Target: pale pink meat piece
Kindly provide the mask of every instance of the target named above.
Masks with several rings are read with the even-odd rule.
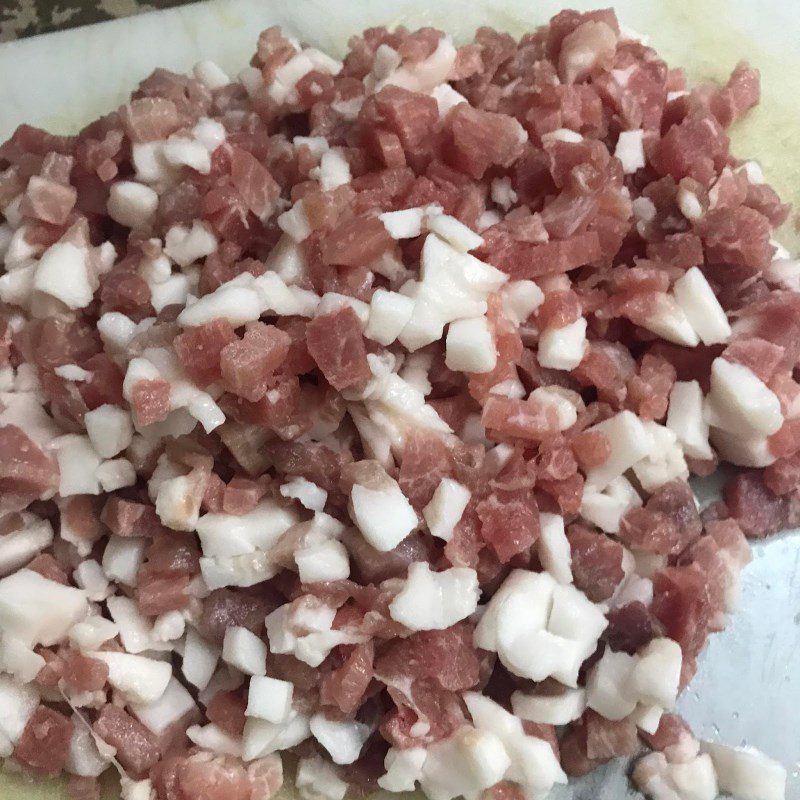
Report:
[[[480,520],[480,536],[496,554],[501,563],[506,563],[518,554],[527,552],[539,537],[540,531],[537,505],[532,491],[524,489],[515,491],[498,490],[477,504],[477,513]]]
[[[508,167],[521,155],[525,138],[517,121],[509,116],[476,109],[466,104],[458,104],[449,115],[445,124],[450,140],[446,156],[451,165],[474,178],[481,178],[488,168],[493,165]]]
[[[243,338],[225,345],[220,352],[220,365],[222,380],[226,390],[251,402],[255,402],[265,395],[275,371],[285,359],[289,351],[290,336],[274,326],[261,323],[252,323],[246,330]]]
[[[221,379],[220,356],[225,347],[236,340],[234,330],[226,319],[216,319],[204,325],[187,329],[173,340],[174,348],[181,363],[193,381],[200,387],[204,387]]]
[[[323,238],[321,245],[321,257],[326,264],[356,267],[369,265],[389,249],[393,242],[382,222],[375,217],[355,217],[338,225]]]
[[[686,658],[696,656],[705,644],[712,611],[706,592],[706,577],[701,569],[694,565],[676,567],[667,567],[653,575],[654,597],[651,607],[654,615],[663,626],[667,636],[679,642]]]
[[[369,379],[370,372],[361,324],[353,309],[348,306],[337,311],[314,318],[307,326],[307,343],[309,352],[327,381],[338,391],[360,384]]]
[[[748,538],[762,538],[769,534],[782,530],[789,523],[789,505],[786,497],[777,495],[766,485],[763,474],[753,470],[734,476],[726,485],[724,491],[724,499],[731,517],[737,521]]]
[[[230,756],[216,756],[208,752],[202,751],[178,761],[176,771],[176,782],[180,798],[191,798],[195,800],[246,800],[251,800],[252,787],[245,767],[241,760]]]
[[[247,591],[226,588],[216,590],[204,601],[202,614],[198,624],[198,629],[202,636],[212,642],[221,644],[224,638],[225,631],[228,627],[235,626],[245,627],[254,632],[259,632],[263,630],[264,618],[270,609],[268,603],[265,599]]]
[[[591,710],[587,710],[584,715],[587,741],[586,753],[588,758],[594,760],[607,760],[612,758],[628,756],[636,751],[638,744],[637,729],[635,723],[628,719],[613,721],[607,719]]]
[[[320,702],[326,705],[336,706],[342,713],[351,714],[357,710],[372,679],[373,671],[374,646],[372,642],[355,646],[342,665],[323,677],[320,688]]]
[[[159,759],[159,749],[156,738],[145,726],[118,706],[107,704],[101,710],[92,727],[95,734],[101,739],[116,749],[116,757],[125,770],[135,777],[144,776]]]
[[[676,555],[701,534],[702,526],[691,489],[685,481],[675,480],[661,486],[653,493],[644,506],[630,509],[623,517],[620,524],[619,537],[625,544],[638,550],[669,555]]]
[[[132,387],[132,408],[138,424],[143,426],[162,421],[166,418],[170,410],[170,385],[165,379],[141,379]]]
[[[59,712],[41,704],[29,719],[14,750],[14,758],[25,767],[39,774],[54,776],[59,774],[64,768],[67,758],[73,727],[72,721]]]
[[[280,193],[280,188],[266,167],[250,153],[243,149],[234,147],[230,153],[231,177],[234,186],[239,193],[246,208],[260,219],[264,219],[273,212],[276,200]]]
[[[206,715],[211,723],[215,724],[228,734],[237,737],[241,736],[245,725],[245,711],[247,704],[247,698],[241,690],[219,691],[211,698],[206,707]]]
[[[41,553],[26,565],[26,569],[34,571],[48,579],[64,585],[69,585],[69,578],[62,564],[57,561],[50,553]]]
[[[86,656],[77,651],[68,651],[62,654],[63,662],[63,677],[68,686],[79,691],[96,691],[102,689],[105,685],[109,671],[108,666],[104,661]]]
[[[70,800],[100,800],[101,787],[97,778],[91,777],[84,777],[75,775],[71,775],[68,780],[67,785],[67,790]]]
[[[622,565],[623,549],[619,542],[601,533],[594,532],[582,525],[575,523],[568,528],[567,533],[571,553],[573,578],[577,587],[586,593],[593,602],[601,602],[610,598],[625,576]]]
[[[56,488],[58,473],[54,463],[31,438],[15,425],[2,425],[0,429],[0,492],[2,496],[0,508],[5,511],[14,511],[23,509],[33,500],[49,493]]]
[[[472,645],[473,626],[468,623],[459,623],[444,630],[422,631],[390,644],[375,661],[375,675],[389,684],[406,676],[416,680],[429,679],[438,682],[443,689],[459,692],[474,687],[478,681],[480,667],[477,650]]]
[[[654,631],[653,619],[647,606],[643,602],[636,601],[611,608],[607,613],[608,626],[604,632],[603,637],[612,650],[633,654],[652,639]]]
[[[482,413],[482,421],[486,429],[501,439],[517,439],[529,441],[540,441],[557,433],[559,429],[557,413],[553,405],[531,398],[527,400],[520,400],[499,395],[490,395],[485,402]]]
[[[181,125],[178,110],[172,100],[161,97],[143,97],[131,101],[120,109],[120,117],[124,130],[133,143],[164,139]]]

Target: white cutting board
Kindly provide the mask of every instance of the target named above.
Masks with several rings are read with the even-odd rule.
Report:
[[[0,141],[24,121],[60,132],[75,132],[85,122],[118,106],[141,79],[157,66],[184,71],[201,58],[213,58],[232,75],[247,63],[260,30],[278,23],[294,36],[340,54],[349,34],[377,24],[434,25],[464,39],[483,23],[518,34],[544,21],[562,7],[589,8],[613,4],[586,0],[432,0],[427,4],[412,0],[213,0],[93,26],[0,45]],[[800,799],[800,538],[796,533],[754,547],[754,562],[744,571],[742,607],[724,633],[712,637],[691,687],[682,698],[681,709],[700,737],[757,746],[783,762],[790,772],[787,800]],[[646,35],[673,65],[685,65],[692,78],[725,78],[739,58],[747,58],[762,71],[763,105],[734,132],[736,154],[760,159],[768,178],[800,209],[800,0],[619,0],[614,4],[624,24]],[[630,796],[621,766],[609,765],[602,774],[580,783],[566,795],[579,800],[617,800]],[[52,786],[36,789],[0,778],[0,800],[61,800],[63,789]],[[782,238],[796,247],[798,233],[787,226]]]

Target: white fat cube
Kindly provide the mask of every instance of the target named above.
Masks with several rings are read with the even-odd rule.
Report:
[[[125,227],[132,229],[142,229],[149,228],[153,220],[158,207],[159,199],[158,194],[150,187],[135,181],[117,181],[110,186],[107,204],[108,214],[112,219]]]
[[[17,743],[23,732],[28,721],[38,706],[40,701],[39,693],[34,686],[22,685],[17,681],[7,675],[0,674],[0,741],[5,737],[12,746]]]
[[[743,800],[784,800],[787,776],[785,767],[753,747],[732,747],[716,743],[704,742],[702,746],[704,751],[710,755],[716,772],[719,790],[723,792],[728,792]]]
[[[553,676],[560,682],[569,686],[576,686],[578,674],[583,658],[582,647],[579,643],[551,633],[545,630],[522,631],[519,635],[501,638],[498,650],[500,660],[514,674],[537,682]]]
[[[108,459],[112,458],[130,445],[133,434],[133,427],[130,413],[124,409],[110,404],[104,404],[86,413],[84,418],[87,432],[90,440],[96,452],[101,456]]]
[[[428,748],[428,755],[423,767],[420,784],[424,792],[430,800],[451,800],[457,796],[480,797],[481,791],[501,781],[512,762],[499,737],[492,733],[465,726],[449,738],[435,743]]]
[[[547,624],[547,630],[554,634],[579,643],[585,659],[595,651],[597,641],[608,624],[603,612],[603,607],[590,601],[584,593],[572,585],[557,585],[553,588],[552,603]]]
[[[474,645],[479,648],[494,651],[498,650],[501,628],[508,626],[514,633],[520,623],[529,631],[542,630],[547,624],[552,602],[553,591],[557,584],[549,573],[536,573],[525,570],[517,569],[506,577],[485,608],[474,633]]]
[[[254,717],[275,723],[283,723],[290,718],[293,692],[293,684],[287,681],[281,680],[266,676],[256,676],[251,677],[248,690],[248,701],[245,714],[250,717]]]
[[[138,572],[144,558],[144,552],[147,546],[147,540],[141,537],[126,537],[110,535],[103,554],[102,563],[103,570],[110,579],[134,588],[138,582]]]
[[[310,234],[312,229],[301,198],[292,207],[278,216],[277,223],[280,229],[290,237],[294,242],[299,243],[305,240]]]
[[[97,329],[106,347],[110,350],[121,350],[127,347],[136,332],[136,324],[127,316],[119,312],[107,312],[98,319]]]
[[[108,680],[109,684],[119,691],[131,704],[145,704],[154,703],[163,695],[172,676],[172,668],[168,662],[153,659],[148,657],[121,652],[94,651],[87,654],[91,657],[105,662],[109,669]]]
[[[504,312],[506,317],[517,325],[524,323],[536,309],[540,306],[544,299],[544,295],[540,287],[533,280],[517,280],[507,284],[501,291]]]
[[[603,433],[611,444],[611,452],[604,463],[587,471],[587,484],[597,490],[601,491],[639,461],[649,455],[653,446],[652,437],[640,419],[630,411],[624,410],[587,430]]]
[[[164,157],[163,148],[165,143],[162,139],[148,142],[134,143],[131,148],[132,163],[135,169],[135,177],[141,182],[155,184],[170,180],[173,176],[174,171]]]
[[[587,701],[588,707],[610,720],[620,720],[632,713],[636,707],[636,701],[628,695],[627,690],[635,663],[635,657],[622,652],[616,652],[606,649],[600,661],[595,664],[589,672],[586,683]]]
[[[268,551],[288,529],[299,520],[296,511],[271,499],[264,499],[252,511],[242,515],[231,515],[222,513],[206,514],[200,517],[195,525],[205,557],[235,556],[248,554],[260,550]]]
[[[0,580],[0,628],[4,633],[17,638],[29,646],[39,644],[50,646],[62,640],[74,624],[84,619],[89,611],[86,594],[83,590],[66,586],[43,577],[32,570],[22,569]]]
[[[27,563],[44,549],[52,544],[54,536],[52,526],[45,520],[34,519],[26,519],[21,528],[0,536],[0,576],[11,573]]]
[[[194,262],[211,254],[217,249],[218,241],[210,228],[200,221],[195,220],[190,228],[180,225],[173,226],[166,232],[164,250],[165,254],[181,267],[186,267]],[[209,152],[202,148],[207,157]]]
[[[534,402],[538,402],[548,406],[554,409],[556,413],[558,428],[561,432],[573,426],[577,419],[577,409],[575,403],[567,397],[565,395],[563,390],[555,386],[542,386],[534,389],[529,396]]]
[[[608,484],[602,492],[590,486],[586,487],[583,494],[580,512],[582,517],[606,532],[618,533],[622,517],[632,508],[643,505],[641,498],[628,479],[621,475]]]
[[[191,725],[186,731],[187,738],[194,744],[203,749],[221,755],[229,755],[242,759],[243,749],[241,738],[232,736],[213,723],[202,726],[198,725]]]
[[[619,135],[614,154],[617,159],[621,162],[624,174],[632,174],[645,166],[645,155],[643,143],[644,133],[643,129],[622,131]]]
[[[398,240],[402,239],[415,238],[421,234],[423,221],[426,209],[422,207],[415,207],[389,212],[384,212],[378,216],[391,237]]]
[[[242,742],[242,756],[244,760],[248,761],[268,755],[274,752],[291,748],[310,737],[309,717],[294,711],[287,722],[277,724],[253,717],[246,718]]]
[[[369,304],[354,297],[336,292],[326,292],[320,300],[315,310],[314,316],[321,316],[336,312],[346,307],[350,307],[365,327],[368,323],[370,312],[370,308]]]
[[[493,334],[487,318],[482,316],[453,321],[449,326],[446,339],[446,353],[445,362],[448,368],[454,371],[474,373],[483,373],[490,372],[495,368],[497,361],[497,354]]]
[[[341,542],[331,539],[309,543],[295,551],[294,557],[298,570],[299,577],[302,583],[310,583],[341,580],[347,579],[350,573],[349,558],[347,550]]]
[[[319,167],[319,178],[320,186],[323,191],[330,191],[351,181],[352,177],[349,163],[340,148],[331,148],[322,154]]]
[[[655,734],[658,728],[665,709],[655,705],[647,705],[639,703],[634,711],[629,715],[628,719],[634,723],[638,728],[646,733]]]
[[[452,568],[439,572],[431,572],[428,562],[414,562],[409,567],[407,579],[403,587],[390,604],[389,609],[391,617],[412,630],[423,630],[444,629],[469,616],[476,610],[480,593],[476,571],[470,568]]]
[[[117,627],[120,640],[126,652],[137,654],[158,648],[153,635],[153,626],[151,620],[142,614],[134,599],[121,595],[116,595],[108,598],[107,603],[108,610]]]
[[[201,691],[207,687],[215,671],[221,654],[219,649],[202,638],[194,628],[189,628],[186,634],[183,651],[182,672],[187,681]]]
[[[515,690],[511,697],[511,703],[514,714],[521,719],[544,724],[559,725],[564,725],[579,718],[583,713],[586,707],[586,691],[582,688],[565,688],[557,694],[533,694]]]
[[[57,298],[71,309],[85,308],[93,299],[93,288],[89,278],[88,251],[69,242],[57,242],[45,251],[38,263],[33,282],[33,288]]]
[[[699,342],[699,338],[683,309],[671,295],[659,292],[656,296],[655,310],[641,326],[667,341],[687,347],[695,347]]]
[[[717,800],[719,789],[716,773],[712,759],[708,754],[701,754],[689,762],[671,764],[667,765],[667,774],[679,793],[681,800]]]
[[[452,108],[459,104],[468,102],[464,96],[451,87],[449,83],[441,83],[432,90],[431,94],[437,103],[437,108],[440,119],[445,117]]]
[[[96,495],[101,493],[101,488],[99,480],[96,475],[96,471],[101,464],[101,459],[92,445],[88,436],[70,435],[61,440],[56,455],[59,467],[59,494],[63,497],[81,494],[87,494]]]
[[[337,774],[333,766],[321,757],[314,756],[307,758],[301,758],[298,763],[295,781],[295,786],[300,797],[304,800],[343,800],[347,792],[348,786]]]
[[[630,690],[642,703],[660,706],[665,709],[670,709],[674,706],[678,691],[682,662],[682,653],[678,643],[668,638],[655,638],[640,651],[630,677]]]
[[[98,777],[109,767],[109,758],[100,753],[93,733],[87,722],[76,713],[72,717],[73,728],[65,765],[65,770],[71,774],[86,777]]]
[[[190,292],[191,285],[189,276],[181,274],[173,274],[163,281],[159,282],[150,282],[150,303],[158,314],[165,308],[172,305],[185,306]]]
[[[565,533],[564,520],[561,515],[548,513],[540,513],[539,517],[540,525],[540,536],[537,542],[537,550],[540,561],[545,570],[551,574],[559,583],[568,584],[572,582],[571,559],[570,546]]]
[[[296,499],[306,508],[313,511],[323,511],[327,498],[327,492],[322,488],[302,477],[296,477],[281,485],[279,491],[282,496],[288,498]]]
[[[735,433],[718,428],[710,428],[710,440],[722,460],[727,461],[738,466],[760,468],[768,466],[777,460],[770,447],[768,438],[764,436],[751,436],[743,438]]]
[[[266,669],[267,646],[262,640],[248,629],[238,626],[233,626],[226,630],[223,643],[222,654],[222,659],[246,675],[257,676],[265,675]]]
[[[725,312],[703,274],[698,267],[692,267],[676,281],[673,287],[673,293],[679,305],[702,342],[707,345],[717,344],[725,342],[730,338],[731,328]]]
[[[195,139],[199,142],[212,154],[226,139],[226,132],[225,128],[219,121],[206,117],[201,117],[192,129],[192,133]]]
[[[653,442],[650,454],[632,466],[633,471],[639,483],[646,492],[654,492],[660,486],[677,478],[688,480],[689,472],[682,449],[675,435],[670,429],[651,420],[643,422]]]
[[[366,724],[352,720],[340,720],[330,719],[318,711],[311,719],[309,725],[312,735],[329,754],[335,764],[349,764],[356,761],[370,733],[370,728]]]
[[[483,238],[454,217],[440,213],[435,213],[427,215],[427,223],[428,229],[446,241],[457,250],[465,253],[481,246],[484,242]]]
[[[186,475],[174,477],[163,481],[158,486],[155,503],[155,510],[160,520],[166,527],[179,531],[194,531],[199,519],[200,505],[202,498],[198,496],[197,483],[193,476]]]
[[[713,455],[709,442],[709,426],[704,417],[703,410],[704,397],[698,381],[678,381],[673,384],[670,394],[666,425],[676,436],[687,456],[699,459],[711,459]]]
[[[170,136],[163,148],[163,156],[172,167],[188,167],[202,174],[209,174],[211,167],[210,154],[204,144],[194,139],[178,136]]]
[[[720,427],[744,439],[770,435],[778,430],[783,422],[779,398],[748,367],[718,357],[712,364],[708,402],[713,417],[709,420],[714,427]]]
[[[537,354],[538,361],[541,366],[561,370],[571,370],[576,368],[583,358],[586,348],[586,319],[581,317],[570,324],[556,328],[546,328],[540,335]]]
[[[94,602],[100,602],[106,599],[110,593],[110,585],[107,577],[100,564],[95,559],[88,559],[79,563],[73,573],[73,577],[77,586],[85,591],[88,599]]]
[[[399,293],[379,288],[374,293],[370,302],[369,320],[365,329],[365,337],[384,345],[388,345],[395,341],[411,318],[414,308],[414,303],[413,299]]]
[[[26,683],[34,680],[46,663],[43,657],[35,652],[30,646],[13,636],[6,634],[0,634],[0,671],[13,675],[19,682]]]
[[[73,646],[82,651],[94,650],[100,647],[103,643],[112,639],[120,632],[118,626],[112,621],[96,615],[92,615],[72,626],[68,633],[69,641]]]
[[[418,525],[417,514],[396,483],[384,489],[374,490],[355,483],[352,489],[351,494],[352,518],[366,540],[379,551],[384,552],[394,549]]]
[[[449,541],[468,504],[472,493],[463,485],[450,478],[443,478],[437,487],[430,501],[423,510],[423,516],[432,535],[445,541]]]
[[[227,86],[230,82],[229,76],[214,61],[206,59],[196,63],[193,68],[193,76],[211,91]]]
[[[226,283],[213,292],[200,298],[185,307],[178,317],[178,323],[186,327],[201,326],[218,318],[225,318],[235,327],[257,320],[263,312],[263,303],[258,293],[253,287],[241,284]]]
[[[157,699],[148,703],[132,703],[129,708],[135,717],[157,736],[164,734],[171,726],[196,709],[197,705],[189,692],[177,679],[171,677],[162,695]]]
[[[390,747],[384,760],[384,766],[386,773],[378,779],[378,785],[386,791],[397,792],[413,791],[417,782],[421,776],[422,768],[425,762],[427,755],[426,749],[422,747],[414,747],[402,749]]]
[[[492,201],[503,208],[504,210],[508,210],[519,199],[515,191],[510,177],[499,177],[492,180],[490,192]]]

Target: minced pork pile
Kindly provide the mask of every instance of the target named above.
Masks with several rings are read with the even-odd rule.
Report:
[[[284,761],[303,800],[342,800],[346,792],[423,790],[431,800],[539,800],[556,784],[649,746],[632,773],[637,786],[656,800],[712,800],[720,790],[768,800],[783,797],[784,769],[756,751],[698,742],[672,708],[711,632],[720,630],[735,604],[738,572],[750,560],[748,541],[800,523],[800,265],[770,239],[788,213],[756,164],[732,157],[726,129],[759,100],[758,74],[741,63],[725,85],[693,88],[638,38],[621,30],[613,11],[563,12],[520,41],[486,28],[460,48],[438,30],[371,29],[352,39],[343,63],[270,29],[261,34],[252,62],[233,81],[209,61],[187,76],[156,70],[125,105],[67,138],[22,125],[0,151],[0,576],[0,750],[7,767],[35,776],[68,773],[75,798],[96,798],[100,773],[116,767],[128,800],[267,800],[282,786]],[[710,473],[731,462],[722,499],[699,511],[687,480]]]

